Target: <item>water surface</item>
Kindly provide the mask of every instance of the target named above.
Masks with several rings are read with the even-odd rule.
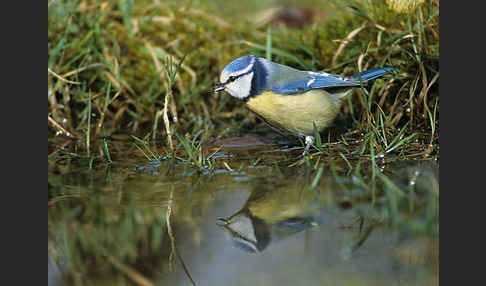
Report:
[[[379,183],[373,195],[360,178],[367,182],[370,177],[365,165],[362,178],[348,170],[345,163],[319,170],[319,164],[293,164],[299,160],[298,153],[263,143],[251,150],[234,141],[226,150],[220,149],[214,159],[216,166],[211,169],[202,170],[181,161],[150,162],[130,143],[123,141],[118,145],[112,144],[113,164],[101,158],[91,161],[51,149],[48,164],[49,191],[48,212],[48,273],[50,285],[86,284],[109,285],[125,283],[129,285],[191,285],[191,279],[198,285],[438,285],[438,169],[434,163],[393,161],[381,165],[380,173],[387,174],[397,191],[382,190],[388,185]]]

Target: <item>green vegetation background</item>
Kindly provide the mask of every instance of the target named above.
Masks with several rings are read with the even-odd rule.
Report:
[[[413,232],[438,234],[438,184],[433,175],[422,178],[426,196],[409,196],[386,176],[377,171],[378,154],[394,155],[401,159],[437,160],[439,155],[439,3],[434,0],[426,0],[414,9],[394,10],[389,4],[408,1],[363,0],[301,1],[248,1],[242,6],[241,1],[49,0],[48,5],[48,139],[74,137],[76,143],[68,155],[74,158],[104,158],[103,152],[89,152],[98,139],[119,134],[133,135],[146,140],[135,142],[147,147],[145,141],[169,150],[169,135],[183,147],[183,157],[201,169],[211,160],[201,161],[201,143],[184,138],[223,138],[256,132],[264,123],[247,111],[242,103],[223,93],[213,94],[212,89],[225,65],[239,56],[253,54],[296,68],[350,75],[362,70],[383,66],[396,66],[398,73],[374,81],[372,85],[355,91],[343,107],[336,121],[332,148],[322,148],[328,140],[317,141],[317,152],[305,161],[312,171],[282,168],[282,172],[305,173],[311,178],[308,188],[315,189],[324,176],[324,168],[341,159],[345,169],[355,174],[352,178],[362,192],[356,195],[339,193],[352,201],[377,202],[383,207],[369,221],[387,220],[393,225],[405,226]],[[146,274],[159,257],[154,251],[168,245],[166,205],[140,209],[136,202],[172,201],[172,193],[179,188],[186,193],[210,200],[205,187],[168,177],[149,179],[148,186],[139,186],[122,172],[105,172],[87,173],[72,166],[66,167],[55,158],[49,158],[49,251],[55,255],[54,248],[61,245],[63,256],[76,282],[80,273],[122,272],[140,285],[146,282],[134,269]],[[355,155],[372,165],[365,176],[360,175],[361,167],[352,160]],[[303,7],[304,18],[289,17],[289,7]],[[101,190],[85,187],[85,181],[105,182]],[[53,141],[49,153],[62,148],[64,141]],[[168,181],[156,190],[149,187],[159,179]],[[190,206],[176,215],[181,220],[192,210]],[[272,165],[266,177],[271,177],[280,168]],[[379,179],[384,191],[376,192],[375,178]],[[119,192],[128,197],[122,206],[119,201]],[[122,191],[133,188],[129,195]],[[256,165],[260,158],[250,162]]]
[[[49,136],[60,134],[75,136],[88,148],[91,140],[105,136],[120,133],[156,139],[162,144],[167,143],[167,128],[175,141],[174,133],[193,135],[202,130],[213,138],[220,138],[256,129],[262,122],[244,109],[244,105],[223,92],[215,95],[211,92],[222,68],[232,60],[242,55],[255,54],[296,68],[350,75],[358,71],[381,66],[395,66],[399,70],[394,76],[379,80],[371,87],[356,92],[345,105],[337,120],[348,131],[356,130],[373,137],[377,152],[386,152],[392,147],[389,143],[397,137],[401,140],[413,134],[406,143],[415,141],[416,145],[400,144],[408,153],[423,157],[438,153],[439,111],[439,6],[438,1],[427,1],[407,12],[398,13],[384,0],[361,1],[357,0],[336,1],[249,1],[247,5],[240,5],[239,1],[165,1],[123,0],[117,1],[67,0],[63,1],[49,1],[48,16],[48,96]],[[285,11],[294,6],[303,7],[306,17],[289,19]],[[183,61],[172,82],[166,68],[175,67]]]

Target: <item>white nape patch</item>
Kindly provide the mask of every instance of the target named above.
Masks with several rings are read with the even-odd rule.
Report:
[[[274,62],[271,62],[263,58],[259,58],[259,63],[264,67],[262,68],[266,71],[268,71],[272,69],[272,66],[269,64]]]
[[[233,96],[239,99],[243,99],[249,96],[251,90],[252,84],[253,72],[251,72],[243,76],[241,76],[233,82],[229,83],[225,85],[225,90]]]
[[[310,86],[315,80],[315,78],[311,78],[307,83],[306,86]]]

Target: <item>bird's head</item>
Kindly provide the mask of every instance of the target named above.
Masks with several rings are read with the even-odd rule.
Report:
[[[263,90],[265,86],[265,80],[267,72],[265,70],[265,66],[261,63],[259,58],[250,54],[249,56],[243,56],[232,61],[223,69],[220,75],[219,81],[214,91],[218,92],[223,90],[227,91],[230,95],[239,99],[245,100],[257,94]]]

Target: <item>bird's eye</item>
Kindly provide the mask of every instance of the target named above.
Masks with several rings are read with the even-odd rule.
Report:
[[[232,82],[237,79],[236,78],[235,76],[231,76],[228,78],[228,82]]]

